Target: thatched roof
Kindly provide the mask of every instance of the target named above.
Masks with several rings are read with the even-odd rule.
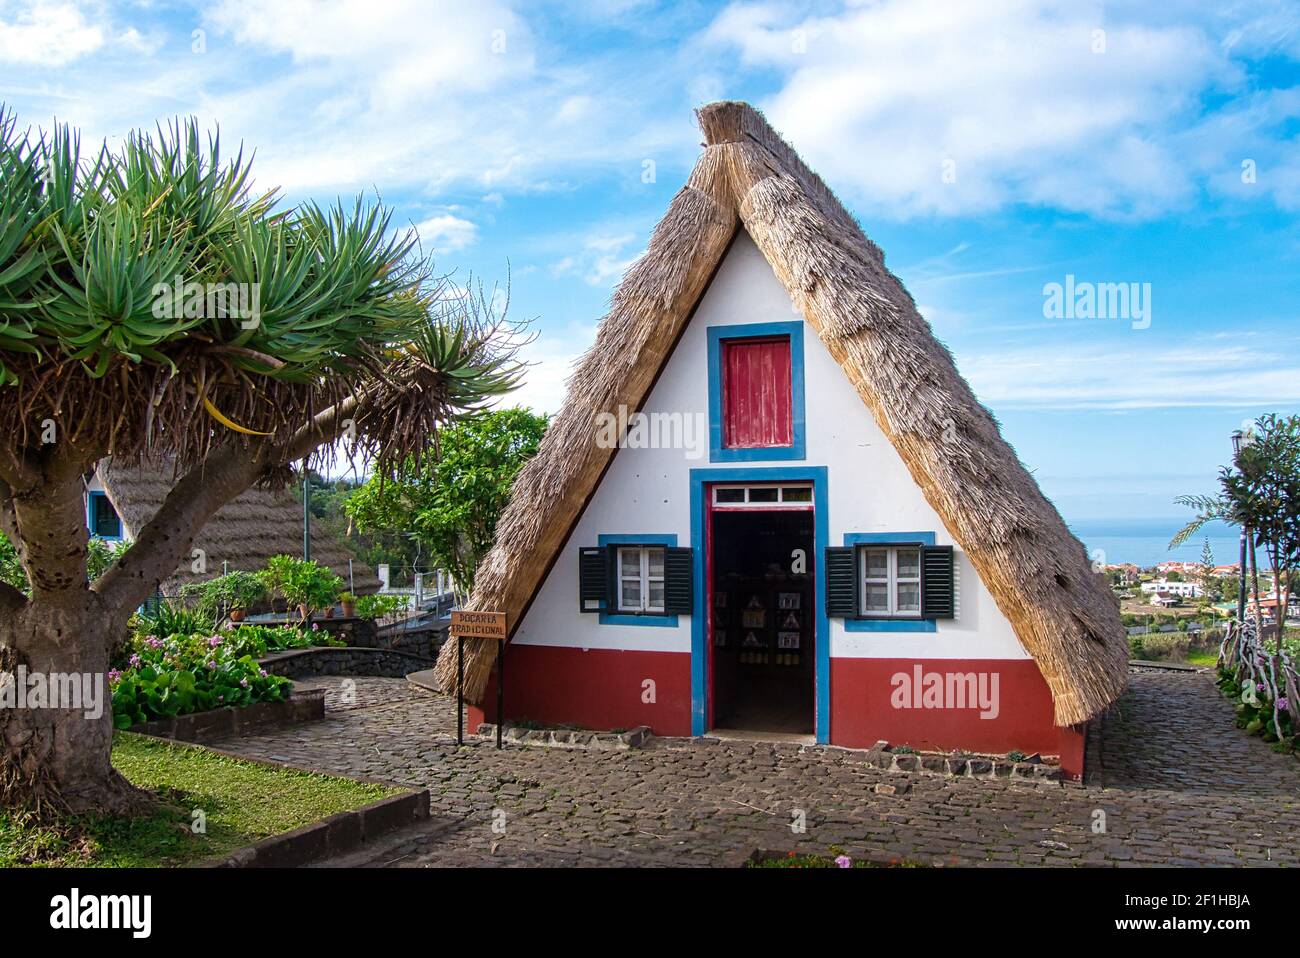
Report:
[[[1119,695],[1126,682],[1128,653],[1116,600],[1062,520],[1000,434],[996,422],[977,400],[898,279],[886,269],[881,253],[825,185],[751,106],[740,102],[719,102],[697,111],[706,149],[653,234],[647,252],[628,270],[591,348],[574,369],[564,406],[546,433],[538,454],[522,471],[498,528],[496,544],[478,570],[468,609],[507,611],[512,629],[518,625],[615,453],[591,440],[598,413],[640,408],[738,228],[750,234],[798,309],[842,368],[958,545],[964,550],[1053,691],[1057,725],[1074,725],[1098,714]],[[466,695],[478,702],[494,661],[495,644],[474,642],[467,667]],[[444,652],[437,672],[443,689],[454,689],[455,659]]]
[[[288,491],[251,488],[223,507],[200,531],[194,547],[204,550],[208,572],[194,575],[187,560],[162,587],[163,594],[175,594],[182,585],[220,575],[226,562],[229,571],[256,571],[275,554],[302,556],[303,533],[302,504]],[[140,467],[118,467],[105,460],[97,474],[128,532],[133,539],[159,508],[175,483],[170,466]],[[314,521],[312,527],[311,558],[330,568],[347,583],[349,553],[344,545]],[[355,560],[351,569],[357,594],[376,592],[381,584],[372,569]]]

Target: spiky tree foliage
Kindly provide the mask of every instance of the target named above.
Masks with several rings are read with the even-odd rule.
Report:
[[[1248,558],[1254,566],[1254,544],[1262,546],[1271,570],[1277,597],[1278,628],[1277,647],[1281,649],[1295,574],[1300,565],[1300,416],[1281,417],[1266,414],[1255,421],[1232,465],[1219,470],[1220,495],[1210,496],[1184,496],[1174,501],[1195,509],[1198,514],[1171,540],[1171,548],[1183,544],[1209,521],[1220,520],[1246,528],[1251,543]],[[1262,626],[1256,573],[1254,604],[1256,617]]]
[[[218,509],[252,484],[285,482],[293,464],[327,457],[339,440],[388,466],[424,452],[443,423],[506,392],[518,382],[518,332],[476,295],[455,295],[432,278],[411,237],[390,230],[388,213],[378,205],[278,208],[274,192],[256,194],[243,153],[223,161],[216,136],[204,140],[193,122],[128,136],[120,148],[82,154],[76,134],[63,126],[46,135],[19,131],[13,116],[0,110],[0,528],[11,540],[29,584],[26,592],[0,582],[0,671],[103,674],[111,642],[140,603],[189,556],[196,533]],[[131,811],[140,798],[110,767],[111,718],[48,710],[0,712],[0,801],[38,807]],[[178,478],[173,492],[115,565],[89,584],[83,479],[105,456],[124,463],[167,463]]]

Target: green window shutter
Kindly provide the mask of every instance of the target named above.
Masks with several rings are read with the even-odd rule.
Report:
[[[608,601],[610,592],[609,586],[610,574],[609,549],[602,547],[580,547],[579,552],[579,575],[580,611],[586,613],[597,613],[603,610]]]
[[[952,546],[929,546],[922,549],[922,617],[928,619],[953,618],[955,614],[955,594],[954,551]]]
[[[860,605],[856,555],[856,550],[852,547],[829,547],[825,549],[826,577],[826,608],[828,617],[851,618],[858,618]]]
[[[665,551],[665,615],[682,614],[691,615],[694,610],[694,569],[693,550],[688,547],[667,547]]]

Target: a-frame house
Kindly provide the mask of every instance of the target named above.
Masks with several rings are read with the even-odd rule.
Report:
[[[692,173],[617,290],[592,347],[575,368],[564,405],[519,481],[467,607],[508,613],[506,716],[600,729],[645,725],[663,735],[748,733],[867,748],[879,740],[925,749],[1056,754],[1070,774],[1082,773],[1084,726],[1118,696],[1127,680],[1127,649],[1115,599],[1077,541],[1013,452],[872,242],[824,184],[751,106],[723,101],[697,111],[706,147]],[[466,696],[492,716],[496,643],[469,644]],[[454,691],[455,650],[450,642],[438,665],[440,685]]]

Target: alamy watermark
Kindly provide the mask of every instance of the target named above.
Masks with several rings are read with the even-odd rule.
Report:
[[[105,702],[105,676],[101,673],[57,673],[29,672],[25,665],[19,665],[15,672],[0,672],[0,710],[64,709],[83,712],[86,720],[97,720],[103,715]]]
[[[242,329],[253,329],[260,325],[261,308],[260,299],[260,283],[201,283],[176,275],[172,283],[158,282],[152,289],[152,314],[159,319],[177,319],[226,318],[239,320]]]
[[[1133,329],[1150,328],[1152,316],[1152,283],[1124,282],[1098,283],[1077,280],[1073,274],[1067,274],[1064,283],[1050,282],[1043,286],[1043,316],[1049,319],[1114,319],[1129,320]]]
[[[911,672],[897,672],[891,678],[891,706],[896,709],[978,709],[980,719],[996,719],[1000,713],[999,672],[926,672],[920,664],[915,664]]]
[[[617,413],[601,412],[595,416],[597,447],[604,449],[682,449],[689,460],[702,459],[708,450],[709,425],[705,413],[629,412],[626,405],[620,404]]]

